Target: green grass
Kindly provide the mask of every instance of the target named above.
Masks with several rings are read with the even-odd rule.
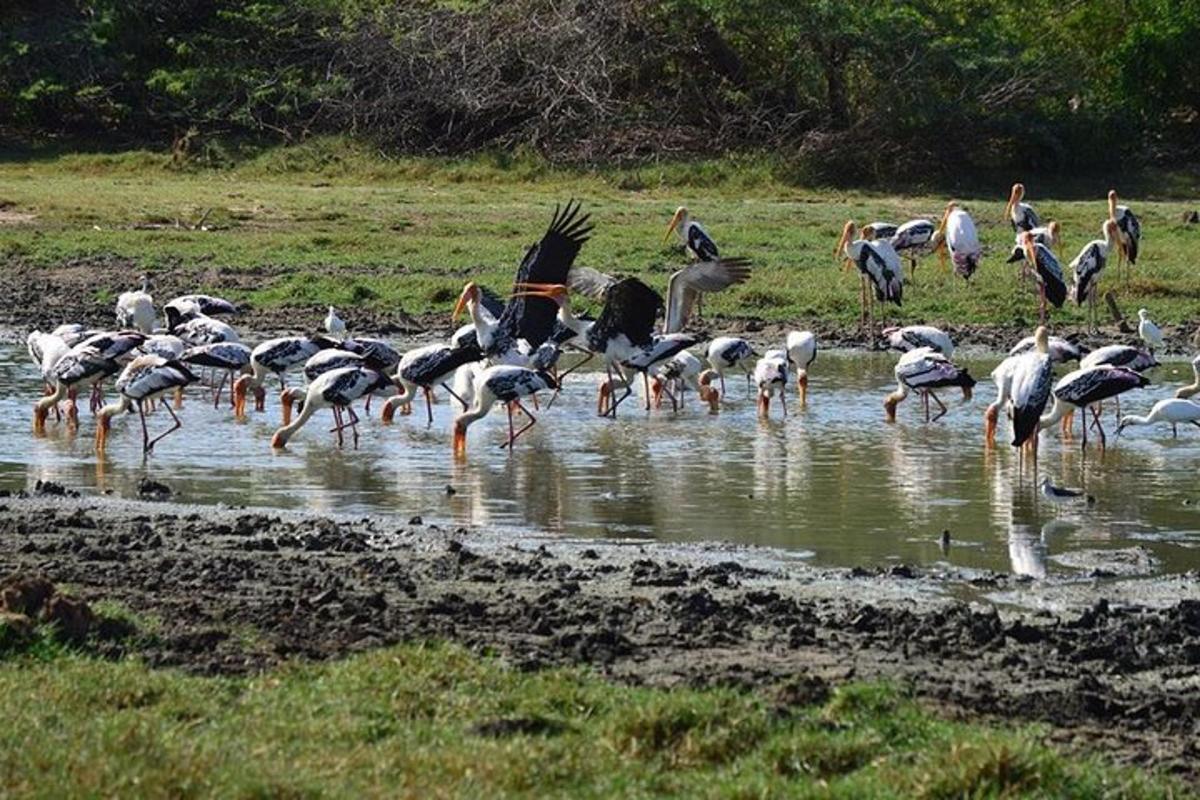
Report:
[[[323,138],[295,148],[261,151],[220,168],[172,170],[168,156],[149,152],[31,157],[0,163],[0,210],[37,215],[31,222],[0,224],[0,264],[6,256],[50,267],[80,256],[114,254],[131,258],[150,271],[251,270],[264,265],[291,268],[262,278],[260,286],[228,293],[260,305],[355,303],[412,313],[448,312],[464,281],[473,277],[503,291],[526,247],[540,236],[555,202],[580,197],[598,225],[579,262],[610,271],[647,274],[661,287],[670,268],[684,262],[677,245],[661,239],[674,206],[686,203],[729,255],[749,255],[759,266],[751,282],[711,299],[706,306],[716,313],[773,320],[854,322],[858,313],[858,277],[837,268],[831,252],[845,219],[902,221],[915,216],[939,217],[949,193],[903,194],[808,188],[791,183],[785,164],[765,156],[587,171],[561,169],[534,158],[493,154],[465,160],[389,159],[347,141]],[[1193,320],[1200,308],[1200,275],[1192,257],[1200,250],[1200,225],[1186,225],[1180,216],[1195,203],[1170,198],[1196,196],[1196,177],[1182,174],[1130,178],[1127,199],[1144,221],[1143,263],[1119,295],[1126,312],[1144,305],[1162,322]],[[958,194],[972,211],[990,254],[970,286],[927,261],[897,318],[907,321],[976,322],[1026,326],[1036,317],[1036,296],[1015,286],[1013,266],[1003,264],[1013,238],[1002,216],[1009,180]],[[1045,218],[1062,221],[1068,259],[1099,233],[1108,181],[1084,178],[1042,186],[1035,175],[1024,175],[1030,198]],[[1084,317],[1070,307],[1053,315],[1061,323],[1078,323]],[[207,210],[212,231],[188,230]],[[97,302],[111,303],[112,286],[97,287]],[[222,288],[219,280],[197,277],[200,288]],[[138,230],[136,224],[171,226]]]
[[[65,652],[52,659],[18,656],[0,662],[0,695],[5,698],[5,723],[0,729],[0,791],[5,797],[35,796],[304,797],[329,796],[450,797],[929,797],[1180,797],[1182,787],[1143,772],[1114,767],[1095,757],[1066,756],[1044,745],[1037,729],[1012,730],[944,721],[886,685],[844,687],[816,705],[779,707],[757,694],[728,689],[666,690],[624,687],[573,669],[522,673],[454,647],[403,646],[322,665],[293,665],[247,679],[201,678],[147,668],[133,661],[109,662]]]

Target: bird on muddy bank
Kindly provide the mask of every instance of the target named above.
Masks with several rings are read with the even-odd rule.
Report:
[[[866,327],[874,338],[874,303],[891,303],[901,307],[903,296],[903,275],[900,258],[888,240],[869,241],[858,237],[858,230],[853,220],[848,220],[845,224],[834,253],[835,258],[842,258],[847,265],[857,266],[860,277],[860,301],[861,305],[860,326]]]

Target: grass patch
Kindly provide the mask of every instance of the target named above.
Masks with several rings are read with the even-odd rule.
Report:
[[[208,679],[149,669],[133,661],[106,662],[63,651],[48,660],[27,655],[0,662],[0,692],[5,698],[6,725],[0,727],[0,781],[9,796],[227,796],[596,797],[668,795],[694,797],[985,797],[995,796],[1168,797],[1181,789],[1167,780],[1106,764],[1096,758],[1066,757],[1040,743],[1039,731],[990,728],[940,720],[892,688],[868,684],[836,690],[825,703],[779,710],[758,695],[729,689],[667,691],[614,685],[578,669],[522,673],[450,646],[403,646],[324,665],[292,665],[249,679]]]
[[[233,298],[263,307],[361,303],[379,309],[401,308],[410,313],[445,312],[469,277],[504,291],[525,249],[544,229],[554,204],[573,196],[582,199],[597,225],[579,263],[625,274],[642,274],[662,288],[669,269],[685,262],[679,248],[662,244],[666,221],[681,202],[708,226],[725,254],[750,256],[758,267],[750,283],[705,301],[711,313],[772,320],[857,321],[859,277],[838,267],[830,253],[845,219],[902,221],[919,215],[938,219],[949,192],[907,194],[815,188],[792,183],[768,155],[594,170],[564,169],[527,155],[495,153],[465,159],[389,158],[353,141],[323,137],[296,147],[256,151],[218,168],[173,168],[167,155],[147,152],[52,156],[0,164],[6,209],[34,217],[0,226],[0,256],[52,267],[74,258],[117,254],[135,261],[128,285],[132,287],[140,270],[203,274],[275,267],[263,280],[228,289]],[[897,322],[1027,324],[1037,316],[1032,286],[1017,286],[1014,267],[1003,263],[1013,239],[1002,213],[1010,179],[956,192],[976,218],[988,255],[970,286],[927,260],[906,292],[904,308],[887,312]],[[1129,285],[1116,288],[1126,311],[1146,306],[1160,323],[1195,319],[1200,278],[1188,255],[1200,247],[1200,226],[1180,221],[1195,201],[1177,199],[1197,190],[1197,177],[1183,174],[1130,181],[1124,196],[1144,221],[1143,259]],[[1038,211],[1064,226],[1067,260],[1100,232],[1109,180],[1084,177],[1048,185],[1023,175]],[[1080,325],[1084,315],[1071,305],[1052,316],[1058,324]],[[206,230],[193,230],[207,212]]]

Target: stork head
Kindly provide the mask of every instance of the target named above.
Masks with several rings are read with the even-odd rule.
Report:
[[[1012,187],[1005,211],[1005,220],[1011,219],[1013,209],[1017,204],[1021,202],[1025,194],[1025,188],[1022,183],[1015,183]]]
[[[245,416],[246,396],[248,390],[252,382],[252,376],[247,375],[243,375],[236,380],[233,387],[235,417],[241,418]]]
[[[561,308],[567,304],[569,295],[569,288],[562,284],[526,283],[517,283],[514,287],[515,291],[511,297],[540,297],[550,299]]]
[[[271,445],[272,449],[277,450],[285,448],[288,441],[289,441],[290,435],[285,429],[281,428],[272,435]]]
[[[467,422],[459,417],[454,423],[452,444],[454,456],[460,458],[466,455],[467,435]]]
[[[1031,233],[1026,231],[1020,235],[1020,245],[1024,253],[1026,258],[1030,264],[1036,266],[1037,262],[1036,246],[1034,238]]]
[[[1039,326],[1035,331],[1034,337],[1035,347],[1039,353],[1046,354],[1049,352],[1049,342],[1048,331],[1045,326]]]
[[[862,238],[869,241],[874,241],[876,238],[876,233],[874,225],[870,224],[863,226],[861,233]]]
[[[1116,218],[1116,209],[1118,202],[1118,196],[1116,191],[1113,189],[1108,192],[1107,198],[1109,213],[1109,218],[1115,220]]]
[[[452,321],[456,321],[469,304],[477,303],[481,300],[482,291],[476,283],[472,282],[468,282],[463,288],[457,301],[452,314]]]
[[[711,385],[712,381],[717,374],[713,369],[707,369],[700,373],[698,377],[698,381],[700,388],[700,399],[709,405],[710,414],[715,414],[719,413],[719,393],[717,389]],[[1200,355],[1196,358],[1200,359]]]
[[[663,242],[667,241],[672,233],[678,227],[686,224],[688,220],[688,209],[684,206],[680,206],[675,211],[671,219],[664,235]]]
[[[854,238],[857,231],[856,223],[852,220],[848,220],[844,225],[842,233],[833,253],[836,258],[843,255],[846,247]]]

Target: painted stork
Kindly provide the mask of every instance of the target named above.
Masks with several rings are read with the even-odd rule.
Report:
[[[154,334],[146,338],[139,349],[145,354],[156,355],[168,360],[176,360],[188,349],[188,345],[180,338],[171,334]]]
[[[1175,393],[1175,397],[1181,399],[1189,398],[1200,392],[1200,356],[1197,356],[1192,359],[1191,363],[1194,379],[1192,383],[1179,388]]]
[[[321,375],[332,370],[353,367],[364,367],[383,373],[376,365],[369,364],[364,356],[336,347],[318,351],[305,361],[301,371],[309,385]],[[281,391],[280,399],[283,425],[289,425],[292,419],[292,409],[294,404],[303,402],[307,391],[306,387],[289,387]],[[342,424],[340,407],[332,406],[332,411],[336,426]]]
[[[168,333],[176,336],[190,346],[196,346],[221,342],[239,342],[240,338],[235,329],[227,323],[202,313],[195,303],[181,307],[170,307],[165,309]]]
[[[148,336],[135,330],[113,332],[103,332],[91,334],[75,347],[93,352],[101,358],[124,364],[132,359],[131,353],[143,344]],[[93,382],[89,410],[94,414],[99,408],[103,401],[101,390],[103,379]]]
[[[874,332],[873,302],[902,304],[903,276],[899,257],[888,241],[882,240],[871,242],[864,239],[855,239],[856,225],[851,219],[845,223],[841,236],[834,252],[835,257],[842,257],[859,268],[861,283],[860,297],[862,309],[860,324],[866,324]],[[874,289],[873,298],[868,287],[868,281]]]
[[[883,334],[887,340],[889,349],[905,352],[915,349],[925,347],[932,348],[948,358],[952,357],[954,350],[954,345],[949,335],[937,327],[926,325],[913,325],[909,326],[884,329]]]
[[[450,347],[458,347],[470,343],[479,344],[479,340],[477,330],[481,329],[492,330],[504,309],[504,302],[495,292],[485,286],[475,285],[464,303],[464,308],[470,308],[470,303],[475,303],[479,308],[478,312],[470,311],[472,321],[464,324],[455,330],[450,339]],[[476,312],[480,316],[481,322],[477,323],[475,319]]]
[[[319,375],[308,387],[303,402],[303,406],[296,419],[276,430],[271,441],[272,449],[282,449],[296,432],[321,408],[330,408],[346,412],[350,422],[338,422],[334,429],[339,447],[343,446],[343,430],[348,427],[352,430],[354,448],[357,448],[359,436],[357,428],[358,418],[350,404],[370,393],[395,388],[392,379],[378,371],[359,365],[330,370]]]
[[[1028,232],[1037,244],[1041,244],[1054,251],[1061,259],[1062,251],[1062,244],[1061,227],[1059,221],[1051,221],[1047,225],[1034,228]],[[1022,263],[1022,268],[1020,274],[1023,281],[1028,277],[1028,271],[1024,264],[1025,256],[1022,239],[1026,231],[1016,231],[1014,238],[1014,246],[1006,263]]]
[[[642,375],[645,391],[645,410],[649,411],[651,407],[651,393],[649,374],[657,366],[668,361],[703,340],[701,336],[685,333],[671,333],[651,336],[651,341],[637,350],[633,355],[621,362],[621,367]],[[674,411],[678,408],[677,401],[670,389],[664,387],[663,389],[671,398]],[[622,381],[626,380],[627,371],[622,376]],[[608,394],[612,393],[612,387],[608,386]],[[602,397],[605,390],[602,385]]]
[[[232,315],[238,313],[237,305],[223,298],[205,294],[192,293],[174,297],[164,305],[164,311],[169,308],[175,308],[181,315],[193,309],[197,312],[206,316],[215,316]]]
[[[702,225],[690,217],[688,209],[684,206],[679,206],[673,215],[663,238],[664,243],[669,237],[676,230],[685,248],[691,257],[699,261],[714,261],[720,258],[717,246]]]
[[[473,406],[455,417],[453,435],[453,449],[455,456],[465,456],[467,431],[470,425],[487,415],[497,401],[505,403],[508,414],[509,436],[503,447],[511,449],[517,438],[536,424],[537,420],[521,402],[522,398],[531,396],[541,391],[557,389],[557,383],[549,373],[508,365],[499,365],[486,368],[479,373],[475,382]],[[530,421],[521,428],[515,431],[513,420],[514,407],[521,410]]]
[[[1015,183],[1012,187],[1005,212],[1005,216],[1015,232],[1028,232],[1040,226],[1041,222],[1039,216],[1030,204],[1023,202],[1025,194],[1025,186],[1021,183]]]
[[[678,410],[678,405],[682,400],[683,391],[689,387],[696,392],[701,401],[709,404],[710,413],[719,413],[719,394],[711,384],[712,378],[717,374],[712,369],[705,370],[700,359],[686,349],[669,360],[659,365],[651,382],[651,388],[655,408],[660,408],[663,393],[667,394],[671,399],[674,410]]]
[[[1093,240],[1085,245],[1070,265],[1075,277],[1072,289],[1072,294],[1077,305],[1087,303],[1089,328],[1093,331],[1098,330],[1095,298],[1097,297],[1100,277],[1106,265],[1108,256],[1116,242],[1117,226],[1113,220],[1106,220],[1102,227],[1103,239]]]
[[[959,207],[957,202],[952,200],[947,205],[936,235],[937,247],[943,260],[947,251],[953,263],[955,272],[968,281],[978,267],[982,257],[982,249],[973,219],[966,211]]]
[[[331,336],[342,338],[346,336],[346,324],[336,313],[334,306],[330,305],[326,316],[323,321],[325,329]]]
[[[1012,447],[1019,447],[1028,443],[1031,447],[1036,462],[1039,426],[1045,407],[1050,398],[1054,379],[1054,362],[1050,354],[1047,331],[1044,326],[1038,328],[1034,335],[1036,349],[1017,357],[1018,361],[1011,367],[1010,384],[1013,432]]]
[[[892,226],[889,233],[881,233],[880,223],[874,223],[863,228],[863,237],[869,240],[887,239],[895,251],[910,263],[910,280],[914,280],[919,256],[929,255],[935,247],[936,224],[927,219],[913,219],[899,226]]]
[[[861,234],[863,238],[869,241],[874,241],[880,239],[889,239],[893,237],[899,229],[898,225],[890,222],[876,221],[863,226],[861,230]]]
[[[1059,262],[1051,250],[1044,245],[1036,243],[1027,231],[1022,237],[1022,246],[1028,263],[1033,268],[1038,285],[1040,302],[1039,307],[1039,324],[1045,325],[1047,314],[1047,302],[1057,308],[1061,308],[1067,298],[1067,288]]]
[[[699,261],[673,272],[668,280],[666,306],[663,333],[670,334],[682,331],[690,319],[693,309],[698,307],[704,294],[721,291],[749,280],[752,266],[747,258],[729,258]]]
[[[1118,238],[1119,248],[1118,271],[1122,261],[1127,262],[1129,266],[1135,266],[1137,261],[1140,247],[1141,229],[1140,222],[1128,206],[1118,205],[1118,198],[1115,190],[1110,190],[1108,194],[1108,201],[1109,219],[1117,222],[1119,234]]]
[[[384,423],[390,423],[398,407],[405,414],[410,412],[412,402],[418,388],[423,391],[427,410],[427,422],[432,426],[433,418],[431,404],[432,387],[441,385],[462,404],[465,412],[468,402],[446,382],[453,380],[460,367],[483,360],[484,355],[477,343],[470,342],[459,347],[434,344],[410,350],[402,357],[394,379],[400,389],[400,393],[387,399],[380,416]]]
[[[975,382],[966,369],[953,364],[947,358],[931,348],[926,347],[913,350],[903,354],[894,369],[898,389],[885,398],[884,405],[887,422],[895,422],[897,405],[906,398],[911,391],[918,391],[924,400],[925,422],[935,421],[949,411],[932,390],[949,387],[960,387],[965,401],[970,400]],[[929,404],[930,397],[936,402],[942,411],[930,419]]]
[[[1177,437],[1177,424],[1182,423],[1190,423],[1200,428],[1200,404],[1187,399],[1171,398],[1156,402],[1148,415],[1143,416],[1135,415],[1127,415],[1122,417],[1118,426],[1118,436],[1127,426],[1165,423],[1170,424],[1173,438]]]
[[[1160,365],[1151,353],[1141,348],[1128,345],[1107,345],[1092,351],[1080,360],[1080,368],[1087,368],[1096,366],[1107,365],[1123,367],[1139,372],[1143,372]]]
[[[309,336],[294,336],[275,338],[261,343],[252,350],[250,362],[251,374],[240,376],[234,384],[235,415],[242,418],[245,414],[246,394],[250,389],[254,389],[257,411],[263,411],[265,396],[263,385],[269,372],[275,374],[279,378],[281,391],[286,389],[285,374],[290,370],[302,365],[318,351],[338,347],[338,342],[321,335]]]
[[[218,408],[222,389],[228,380],[231,387],[230,392],[231,406],[233,402],[233,393],[232,388],[236,374],[248,370],[251,358],[251,348],[239,342],[219,342],[190,348],[179,357],[180,361],[188,365],[216,370],[223,373],[220,381],[215,388],[213,404],[214,409]]]
[[[990,449],[994,446],[999,413],[1002,409],[1011,415],[1011,403],[1014,372],[1022,362],[1023,353],[1006,357],[992,371],[990,375],[997,389],[997,395],[995,401],[987,406],[984,413],[985,427],[985,446]]]
[[[53,387],[53,392],[38,401],[34,409],[34,431],[38,434],[44,433],[46,419],[51,408],[64,399],[68,399],[67,419],[70,425],[77,424],[77,411],[74,396],[79,386],[91,386],[107,377],[117,373],[121,366],[115,361],[104,357],[93,348],[75,346],[56,361],[46,377]]]
[[[475,283],[468,283],[461,294],[453,312],[454,319],[465,309],[469,311],[476,328],[479,343],[489,363],[496,364],[527,365],[531,355],[554,331],[557,309],[555,304],[546,300],[544,295],[517,293],[505,306],[500,316],[492,321],[485,312],[482,290]],[[580,205],[572,200],[564,207],[556,206],[550,226],[539,242],[528,249],[516,273],[515,286],[518,290],[527,285],[562,285],[566,283],[573,263],[583,245],[587,242],[593,226],[589,224],[590,215],[579,215]]]
[[[1161,350],[1163,346],[1163,338],[1161,330],[1149,317],[1149,311],[1144,308],[1138,310],[1139,325],[1138,326],[1138,334],[1140,339],[1146,344],[1148,349],[1152,354],[1157,350]]]
[[[1053,392],[1055,402],[1050,414],[1041,418],[1040,427],[1045,429],[1062,419],[1064,431],[1069,431],[1074,410],[1078,409],[1086,411],[1089,407],[1133,389],[1149,385],[1149,380],[1140,373],[1128,368],[1109,365],[1084,367],[1067,374],[1054,385]],[[1093,423],[1099,433],[1102,450],[1106,445],[1106,438],[1098,410],[1093,409]],[[1088,423],[1085,412],[1082,447],[1086,449]]]
[[[808,379],[808,370],[817,358],[818,349],[815,335],[808,331],[789,331],[785,339],[785,349],[790,366],[795,369],[799,396],[801,405],[806,405],[807,401]]]
[[[198,380],[180,361],[167,360],[154,355],[143,355],[136,358],[127,365],[115,382],[115,388],[119,395],[117,402],[103,407],[98,411],[95,450],[102,453],[105,449],[112,416],[137,408],[143,433],[143,455],[149,454],[157,442],[180,428],[182,424],[170,405],[164,404],[173,421],[172,427],[152,439],[149,434],[145,414],[146,406],[153,407],[153,401],[168,392],[174,392]]]
[[[1089,351],[1086,347],[1065,338],[1054,336],[1048,336],[1048,347],[1051,360],[1057,364],[1064,364],[1070,361],[1079,361],[1088,355]],[[1011,348],[1008,355],[1013,356],[1032,351],[1036,349],[1036,341],[1034,336],[1029,336],[1024,338]]]
[[[81,324],[75,323],[66,323],[56,327],[50,334],[59,337],[71,348],[89,336],[102,332],[96,329],[91,329]]]
[[[116,316],[118,327],[135,329],[146,334],[152,333],[156,322],[156,313],[152,297],[149,292],[150,286],[150,278],[144,274],[141,279],[141,288],[137,290],[124,292],[119,295],[116,304]]]
[[[711,368],[718,377],[720,385],[720,394],[723,398],[726,391],[725,376],[726,372],[734,372],[742,374],[749,378],[753,371],[757,353],[749,342],[739,337],[726,336],[714,338],[707,348],[706,358]]]
[[[771,397],[778,394],[783,415],[787,417],[786,390],[789,379],[789,366],[786,350],[768,350],[756,363],[753,378],[757,390],[759,418],[768,418]]]

